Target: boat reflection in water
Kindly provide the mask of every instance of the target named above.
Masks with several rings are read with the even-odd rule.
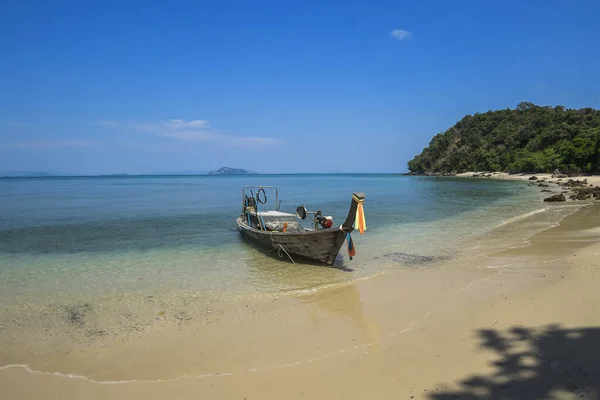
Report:
[[[282,268],[279,261],[257,255],[248,259],[246,263],[248,274],[248,279],[254,284],[264,289],[263,294],[272,293],[274,297],[285,296],[298,301],[303,314],[301,318],[306,317],[313,328],[309,328],[323,339],[329,338],[333,342],[345,343],[343,347],[357,346],[374,343],[380,338],[380,334],[378,325],[373,318],[369,318],[363,307],[360,291],[361,285],[354,281],[351,274],[334,268],[323,268],[317,265],[309,265],[299,264],[289,268]]]

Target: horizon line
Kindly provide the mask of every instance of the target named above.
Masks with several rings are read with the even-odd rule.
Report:
[[[107,177],[158,176],[234,176],[238,177],[242,176],[265,175],[341,175],[362,174],[366,175],[379,174],[405,174],[408,172],[306,172],[266,173],[232,174],[213,174],[197,172],[199,173],[113,173],[91,174],[75,174],[63,173],[59,174],[47,173],[33,173],[27,173],[11,175],[4,175],[0,173],[0,178],[53,178],[76,177]]]

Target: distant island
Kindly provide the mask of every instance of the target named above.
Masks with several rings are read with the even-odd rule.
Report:
[[[249,171],[242,169],[226,167],[222,167],[216,171],[211,171],[207,174],[210,175],[240,175],[255,174],[257,173]]]
[[[471,171],[489,171],[515,173],[530,173],[553,172],[558,170],[562,173],[600,173],[600,111],[592,108],[574,109],[566,109],[562,106],[538,106],[529,102],[522,102],[514,109],[506,109],[468,115],[446,131],[433,137],[427,147],[418,155],[408,162],[409,173],[417,175],[442,174],[453,174]]]

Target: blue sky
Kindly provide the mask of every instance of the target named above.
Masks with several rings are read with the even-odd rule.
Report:
[[[445,130],[465,115],[500,108],[513,108],[523,100],[545,105],[600,108],[600,2],[591,0],[561,1],[308,1],[298,2],[276,1],[48,1],[4,0],[0,8],[0,171],[20,170],[89,174],[122,172],[143,173],[191,170],[206,171],[228,165],[267,173],[312,172],[406,172],[406,162],[421,151],[435,134]]]

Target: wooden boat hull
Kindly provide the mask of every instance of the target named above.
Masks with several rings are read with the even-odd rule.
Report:
[[[340,250],[346,238],[346,232],[336,228],[321,229],[312,231],[287,233],[274,231],[265,231],[254,229],[248,226],[242,217],[238,217],[237,222],[238,228],[242,236],[249,241],[266,249],[277,249],[282,247],[291,257],[299,257],[310,260],[331,265],[334,261]]]

